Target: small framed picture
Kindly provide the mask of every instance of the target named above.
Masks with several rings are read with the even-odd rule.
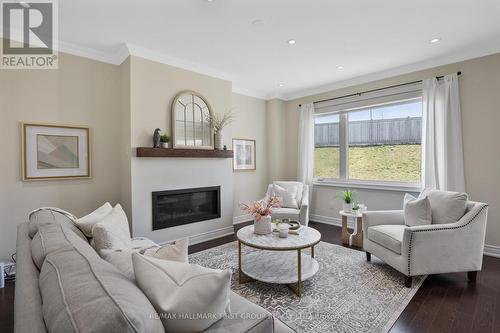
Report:
[[[66,179],[87,178],[91,178],[90,129],[87,127],[45,124],[36,124],[22,123],[22,150],[23,180],[27,181],[32,180]]]
[[[236,139],[236,138],[232,140],[233,148],[233,171],[241,171],[256,170],[256,141],[248,139]]]

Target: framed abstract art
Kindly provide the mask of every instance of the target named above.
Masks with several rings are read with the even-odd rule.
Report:
[[[66,179],[91,178],[90,128],[84,127],[65,125],[22,123],[22,156],[23,180],[27,181],[32,180]]]
[[[233,171],[251,171],[256,170],[256,141],[249,139],[241,139],[233,138],[232,142],[233,146]]]

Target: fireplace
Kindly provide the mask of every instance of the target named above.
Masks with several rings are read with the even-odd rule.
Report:
[[[152,204],[153,230],[157,230],[186,224],[213,219],[221,217],[220,190],[220,186],[209,187],[162,191],[152,192]]]

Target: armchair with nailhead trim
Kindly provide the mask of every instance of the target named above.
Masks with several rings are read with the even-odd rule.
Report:
[[[408,227],[405,223],[403,210],[385,211],[370,211],[363,214],[363,246],[369,262],[372,254],[405,275],[405,287],[412,287],[412,276],[459,272],[467,272],[470,281],[475,282],[477,274],[481,269],[483,256],[488,209],[488,205],[480,202],[467,201],[467,209],[464,216],[454,223],[424,225]]]

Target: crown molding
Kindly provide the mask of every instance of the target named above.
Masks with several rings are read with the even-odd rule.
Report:
[[[498,53],[500,53],[500,45],[490,45],[492,44],[476,48],[473,47],[439,57],[386,70],[355,77],[345,80],[335,82],[307,89],[303,89],[288,93],[282,95],[283,99],[287,101],[319,94],[370,82],[381,80],[428,69],[482,57]]]

